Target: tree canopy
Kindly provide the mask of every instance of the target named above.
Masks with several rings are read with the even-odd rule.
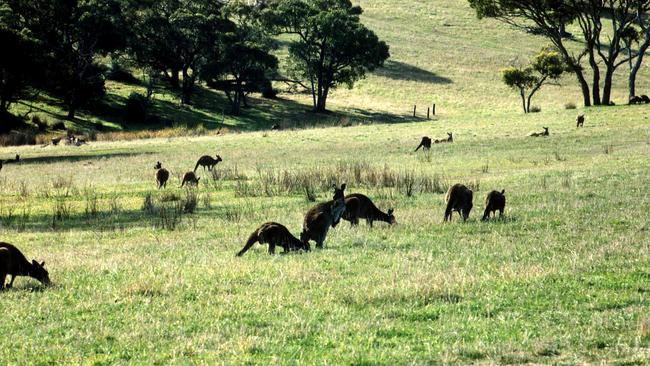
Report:
[[[268,8],[265,15],[268,23],[280,33],[295,34],[298,38],[289,45],[290,69],[292,76],[305,82],[312,94],[314,111],[324,113],[330,90],[342,85],[352,88],[355,82],[365,77],[366,72],[382,66],[384,62],[389,56],[389,47],[361,23],[359,17],[362,13],[361,7],[355,6],[348,0],[274,0],[268,2]]]

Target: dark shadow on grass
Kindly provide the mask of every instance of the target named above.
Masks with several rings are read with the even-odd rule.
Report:
[[[20,164],[38,164],[58,162],[73,162],[93,160],[100,160],[106,158],[125,157],[147,155],[153,154],[152,152],[132,153],[108,152],[103,154],[93,155],[83,155],[79,154],[71,155],[49,156],[31,157],[27,157],[21,158]]]
[[[422,69],[418,67],[401,62],[392,60],[386,62],[383,68],[379,68],[374,71],[374,74],[396,80],[416,81],[428,83],[443,84],[450,84],[454,82],[451,79],[441,76],[427,70]]]

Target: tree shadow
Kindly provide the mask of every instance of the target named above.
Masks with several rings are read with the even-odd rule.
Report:
[[[385,63],[384,68],[379,68],[373,71],[374,74],[395,80],[416,81],[428,83],[443,84],[450,84],[454,82],[451,79],[441,76],[427,70],[422,69],[416,66],[411,65],[398,61],[390,60]]]
[[[21,165],[28,164],[37,164],[59,162],[74,162],[90,160],[101,160],[107,158],[123,157],[147,155],[153,154],[153,152],[124,153],[116,152],[109,152],[96,155],[85,155],[79,154],[69,155],[47,156],[25,157],[21,157],[20,163]]]

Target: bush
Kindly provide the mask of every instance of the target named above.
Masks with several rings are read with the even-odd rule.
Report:
[[[106,73],[106,78],[110,80],[126,83],[133,84],[139,84],[139,80],[130,73],[132,72],[129,71],[120,64],[116,62],[110,63],[110,65]]]
[[[149,104],[149,102],[145,96],[135,92],[134,92],[129,95],[126,105],[126,119],[132,122],[142,123],[146,121]]]
[[[530,113],[537,113],[541,112],[541,107],[537,106],[531,106],[529,112]]]

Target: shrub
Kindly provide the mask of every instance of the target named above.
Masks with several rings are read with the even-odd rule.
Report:
[[[118,62],[112,62],[109,67],[106,73],[106,78],[110,80],[126,83],[135,84],[139,84],[139,80],[130,73],[132,72],[129,71]]]
[[[0,146],[8,146],[31,145],[36,145],[36,137],[33,131],[25,130],[27,131],[13,131],[7,134],[0,135]]]
[[[576,109],[576,104],[572,102],[569,102],[564,105],[564,106],[566,110],[571,110]]]
[[[126,119],[132,122],[142,123],[145,122],[148,113],[149,103],[148,99],[144,95],[134,92],[129,95],[126,104],[125,111],[126,115]]]
[[[537,106],[531,106],[529,112],[530,113],[537,113],[541,112],[541,107]]]

